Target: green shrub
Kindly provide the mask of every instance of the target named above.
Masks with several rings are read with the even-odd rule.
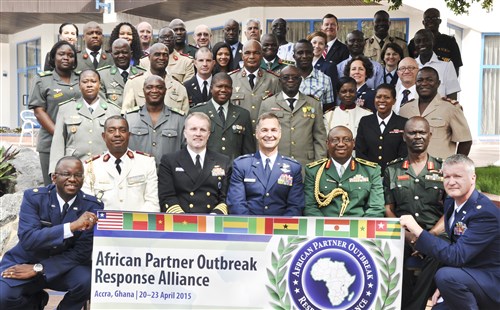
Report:
[[[11,150],[12,145],[5,149],[4,145],[0,149],[0,196],[3,196],[7,191],[8,186],[9,188],[9,183],[15,178],[14,174],[16,171],[14,167],[8,161],[15,158],[15,157],[19,152],[19,150]]]
[[[479,191],[497,195],[500,195],[500,167],[494,166],[488,166],[484,167],[476,168],[476,177],[477,175],[476,183],[476,187]]]

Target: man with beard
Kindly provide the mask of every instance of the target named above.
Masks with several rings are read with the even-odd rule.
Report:
[[[366,42],[364,48],[364,55],[370,59],[378,62],[383,64],[383,57],[381,54],[381,52],[387,43],[394,43],[400,46],[403,51],[404,57],[408,57],[409,55],[408,49],[406,41],[402,39],[397,37],[393,37],[389,35],[389,29],[391,24],[389,15],[385,10],[380,10],[375,13],[373,22],[374,26],[374,36],[365,39]]]
[[[408,156],[394,160],[388,165],[383,177],[386,217],[399,217],[406,214],[414,216],[419,225],[429,233],[447,240],[444,230],[443,203],[445,195],[441,170],[442,159],[430,156],[427,151],[430,139],[432,135],[429,124],[425,118],[416,115],[406,122],[404,129],[403,139],[407,144]],[[428,299],[433,290],[433,285],[432,281],[439,264],[436,260],[429,256],[423,256],[414,249],[414,241],[408,233],[406,237],[404,254],[403,273],[402,309],[420,310],[425,308]],[[410,264],[419,266],[421,270],[417,278],[412,270],[408,269]]]
[[[129,123],[131,136],[130,139],[130,148],[134,150],[139,150],[153,155],[158,166],[163,155],[180,150],[183,144],[182,131],[184,124],[184,113],[167,107],[164,103],[164,99],[166,92],[165,82],[160,76],[150,75],[145,79],[143,87],[143,92],[145,100],[145,105],[137,108],[126,114],[126,118]]]
[[[106,144],[107,150],[104,154],[98,155],[85,162],[85,181],[82,190],[95,196],[104,203],[106,210],[138,211],[147,212],[159,212],[157,184],[157,174],[155,160],[151,155],[138,151],[133,151],[128,148],[130,135],[128,123],[122,116],[116,115],[108,118],[105,122],[102,137]]]
[[[85,43],[85,48],[83,51],[79,51],[77,55],[77,59],[78,67],[74,70],[77,72],[82,71],[85,69],[95,69],[109,65],[113,65],[113,61],[112,56],[108,53],[102,48],[103,40],[103,34],[102,29],[98,23],[94,22],[90,22],[84,25],[83,32],[83,39]]]
[[[116,39],[112,45],[112,56],[114,61],[114,65],[99,68],[98,71],[101,76],[101,81],[100,96],[109,100],[121,107],[123,99],[123,91],[129,76],[138,74],[141,72],[147,71],[143,68],[138,66],[130,66],[131,52],[128,42],[124,39]]]

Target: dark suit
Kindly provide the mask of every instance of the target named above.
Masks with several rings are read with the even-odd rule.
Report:
[[[255,152],[255,141],[253,136],[252,125],[249,112],[245,109],[229,103],[224,127],[217,111],[214,107],[213,101],[209,101],[198,105],[192,108],[189,112],[202,112],[208,115],[211,120],[211,131],[207,147],[210,150],[226,155],[232,160],[241,155]]]
[[[336,64],[338,64],[349,57],[349,52],[346,45],[339,41],[338,37],[337,39],[334,43],[330,49],[329,47],[325,60],[327,61],[331,61]]]
[[[445,216],[445,229],[451,240],[451,244],[439,238],[435,237],[425,230],[421,234],[416,243],[416,249],[423,253],[434,257],[445,265],[436,272],[435,281],[445,301],[444,305],[440,304],[432,309],[500,309],[500,296],[498,289],[500,285],[500,210],[485,196],[475,190],[456,216],[451,229],[449,224],[451,215],[454,211],[454,200],[450,198],[446,199],[444,204]]]
[[[387,72],[386,68],[384,66],[383,71],[383,82],[387,84],[390,84],[396,86],[399,78],[396,71],[394,74],[390,73],[393,75],[392,78],[387,74],[391,72]]]
[[[204,214],[208,213],[227,214],[226,196],[231,168],[230,161],[227,156],[207,150],[201,173],[197,172],[195,165],[191,157],[186,148],[179,151],[167,154],[162,157],[158,172],[158,192],[161,211],[169,213],[199,213]]]
[[[366,82],[364,85],[357,90],[357,99],[356,103],[361,106],[372,111],[374,113],[378,112],[377,111],[374,104],[375,94],[376,94],[374,90],[367,86]]]
[[[242,56],[243,44],[240,42],[238,42],[238,46],[234,55],[232,62],[232,68],[236,69],[241,67],[240,66],[239,64],[241,60],[242,62]],[[232,48],[231,44],[230,44],[226,42],[231,48]]]
[[[335,99],[336,97],[336,91],[338,83],[339,77],[336,64],[332,61],[327,61],[322,57],[321,56],[313,67],[319,70],[328,76],[329,76],[332,82],[332,86],[334,91]]]
[[[196,74],[194,77],[184,82],[183,84],[186,89],[188,95],[189,101],[189,107],[193,107],[200,103],[204,102],[202,94],[203,89],[202,85],[201,88],[198,82]],[[212,98],[210,90],[210,84],[208,84],[207,87],[208,101]]]
[[[266,177],[263,164],[260,155],[260,151],[255,154],[248,154],[240,157],[235,160],[228,193],[228,204],[231,214],[260,215],[301,216],[305,203],[301,170],[301,165],[296,161],[290,158],[278,154],[272,168],[269,180]]]
[[[361,118],[357,131],[355,148],[357,157],[378,163],[381,166],[382,174],[388,162],[398,158],[407,156],[407,148],[406,144],[403,140],[403,131],[407,119],[393,113],[382,133],[380,131],[380,127],[378,121],[377,114],[368,115]]]
[[[38,303],[35,292],[48,288],[60,291],[68,291],[59,305],[62,309],[81,309],[85,301],[90,297],[91,283],[91,266],[93,235],[93,230],[79,231],[74,232],[72,237],[64,239],[64,223],[69,223],[76,220],[86,211],[95,212],[103,209],[103,205],[94,197],[79,191],[75,200],[68,210],[64,218],[61,218],[61,211],[57,197],[55,185],[46,186],[25,191],[19,214],[19,226],[18,231],[19,243],[5,254],[0,264],[0,272],[16,264],[30,264],[41,263],[44,268],[45,277],[39,276],[24,280],[0,278],[0,309],[30,309],[29,306]]]

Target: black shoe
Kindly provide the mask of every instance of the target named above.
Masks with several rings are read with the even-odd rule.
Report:
[[[49,299],[49,294],[44,290],[42,290],[39,294],[40,297],[39,298],[40,301],[38,309],[43,310],[47,304]]]

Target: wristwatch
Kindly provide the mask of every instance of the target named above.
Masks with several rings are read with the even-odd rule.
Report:
[[[37,274],[42,273],[43,273],[44,269],[43,265],[39,263],[33,265],[33,269]]]

